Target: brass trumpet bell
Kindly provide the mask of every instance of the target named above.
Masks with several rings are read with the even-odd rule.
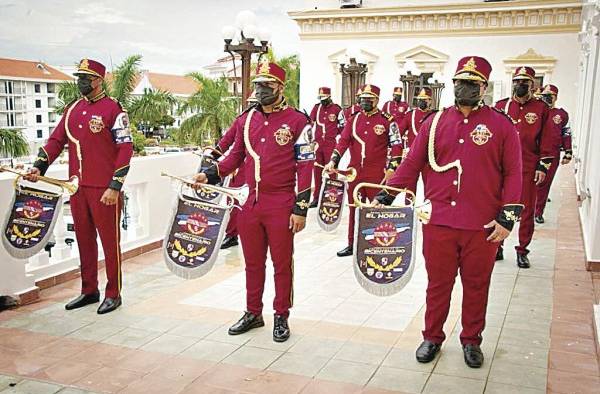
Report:
[[[357,175],[357,173],[356,169],[352,167],[348,167],[346,170],[334,169],[333,172],[338,175],[339,180],[351,183],[352,182],[356,179]],[[324,166],[318,163],[315,163],[314,165],[321,168],[325,168]]]
[[[38,180],[45,183],[61,188],[62,191],[70,195],[74,195],[78,191],[79,183],[79,179],[77,176],[73,176],[68,180],[62,180],[45,176],[38,176]],[[2,166],[0,168],[0,172],[4,172],[2,171],[13,173],[18,175],[15,181],[15,186],[17,181],[27,175],[26,173],[19,171],[13,169],[9,167]]]
[[[203,184],[201,188],[211,191],[221,193],[237,201],[240,206],[244,205],[248,199],[249,193],[249,189],[248,185],[244,185],[240,187],[233,188],[214,185],[207,184]],[[190,186],[190,187],[195,186],[195,182],[189,179],[169,174],[165,172],[161,172],[161,176],[165,176],[178,181],[185,185]]]

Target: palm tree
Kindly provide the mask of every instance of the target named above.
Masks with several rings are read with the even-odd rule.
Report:
[[[128,108],[131,121],[135,124],[146,124],[152,127],[160,126],[164,120],[170,113],[172,109],[177,103],[176,98],[169,92],[161,90],[155,90],[145,88],[142,96],[131,100]]]
[[[10,158],[25,156],[29,154],[29,147],[28,143],[21,130],[9,129],[0,129],[0,156],[3,157],[12,157]]]
[[[59,84],[58,89],[58,103],[55,109],[55,113],[62,115],[68,105],[80,97],[80,93],[76,81],[64,81]]]
[[[140,73],[140,65],[142,57],[141,55],[131,55],[122,62],[114,71],[109,86],[105,86],[108,95],[115,99],[128,110],[132,100],[131,95]]]
[[[286,73],[286,81],[284,89],[284,95],[288,104],[298,109],[299,101],[300,69],[300,64],[298,55],[291,55],[278,59],[273,51],[270,47],[268,52],[265,56],[272,62],[276,63],[284,69]]]
[[[238,111],[239,99],[230,95],[228,80],[224,77],[216,79],[207,78],[200,73],[195,72],[187,75],[191,78],[199,85],[198,91],[191,96],[180,106],[179,113],[193,112],[196,113],[181,123],[180,129],[175,138],[179,141],[188,141],[200,145],[213,142],[222,136],[223,130],[231,124],[237,115]]]

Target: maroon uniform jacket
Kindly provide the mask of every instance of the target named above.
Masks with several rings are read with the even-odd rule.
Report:
[[[356,113],[361,111],[361,108],[359,104],[353,104],[353,105],[342,110],[341,114],[340,123],[341,126],[344,127],[347,121]]]
[[[407,112],[399,124],[399,130],[402,137],[405,142],[407,148],[410,148],[414,141],[422,125],[425,120],[433,111],[423,111],[417,108],[415,108]]]
[[[390,114],[376,110],[369,114],[361,111],[350,118],[346,124],[332,156],[332,160],[337,163],[346,150],[350,148],[350,167],[354,167],[360,174],[382,174],[386,167],[386,162],[388,154],[388,148],[391,148],[391,159],[388,168],[396,168],[402,153],[402,146],[397,124]]]
[[[128,117],[119,103],[113,99],[103,95],[96,100],[80,99],[68,106],[63,117],[52,133],[46,145],[40,149],[37,160],[34,164],[44,174],[49,166],[60,154],[67,143],[69,150],[69,176],[79,176],[79,185],[92,187],[111,188],[117,190],[121,189],[129,169],[129,164],[133,153],[132,140]]]
[[[237,118],[231,127],[235,129],[235,143],[229,153],[217,166],[218,176],[225,177],[243,164],[246,182],[251,192],[246,204],[251,204],[262,196],[269,199],[273,206],[285,206],[296,195],[293,213],[305,216],[308,209],[314,157],[313,147],[309,139],[311,124],[310,119],[300,112],[284,103],[271,113],[263,113],[260,106],[254,107]]]
[[[392,115],[398,125],[399,125],[409,109],[408,103],[402,101],[399,103],[393,100],[390,100],[385,103],[382,108],[383,111],[388,113]]]
[[[311,111],[310,116],[315,125],[314,140],[321,146],[328,144],[335,145],[337,135],[341,133],[343,127],[340,122],[339,115],[342,110],[340,106],[334,103],[325,106],[321,103],[315,104]]]
[[[466,230],[483,230],[483,226],[496,218],[504,206],[520,206],[522,181],[521,152],[519,137],[512,123],[503,113],[484,105],[470,113],[467,118],[455,107],[450,107],[427,118],[406,158],[387,182],[390,186],[406,188],[415,191],[419,173],[422,172],[425,185],[425,198],[430,200],[432,204],[431,224]],[[436,121],[433,150],[431,146],[432,124]]]
[[[560,156],[560,150],[568,151],[572,150],[571,132],[568,124],[569,122],[569,115],[563,108],[549,108],[549,116],[555,126],[552,135],[552,148],[553,156],[557,158]]]
[[[519,134],[522,150],[523,173],[534,173],[541,159],[551,159],[554,155],[552,148],[552,133],[555,126],[552,120],[549,116],[549,108],[543,101],[534,99],[522,104],[512,99],[506,99],[498,101],[495,105],[495,107],[505,112],[513,121]]]

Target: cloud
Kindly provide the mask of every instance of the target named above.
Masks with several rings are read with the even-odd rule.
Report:
[[[93,24],[97,23],[104,24],[114,24],[143,25],[142,21],[137,21],[131,18],[124,16],[122,12],[115,8],[112,8],[100,3],[89,3],[75,10],[74,13],[78,18],[79,23]]]

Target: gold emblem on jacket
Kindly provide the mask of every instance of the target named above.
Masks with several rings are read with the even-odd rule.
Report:
[[[93,115],[92,116],[89,122],[89,126],[90,130],[94,133],[97,133],[101,132],[104,127],[104,125],[103,120],[101,116]]]
[[[559,124],[563,121],[562,120],[561,116],[557,114],[553,118],[554,123],[558,125]]]
[[[337,118],[335,114],[329,114],[328,116],[328,120],[331,122],[333,122],[337,120]]]
[[[277,130],[274,134],[277,143],[281,146],[283,146],[289,143],[292,139],[292,134],[289,128],[289,126],[285,125],[282,126],[282,127]]]
[[[533,124],[537,121],[538,117],[539,116],[535,113],[530,113],[532,112],[525,114],[525,119],[528,124]]]
[[[376,135],[382,135],[385,131],[385,127],[382,125],[378,124],[373,127],[373,129]]]
[[[476,126],[476,127],[470,134],[471,137],[474,143],[479,146],[483,145],[489,141],[493,134],[490,132],[486,125],[482,124],[480,124]]]

